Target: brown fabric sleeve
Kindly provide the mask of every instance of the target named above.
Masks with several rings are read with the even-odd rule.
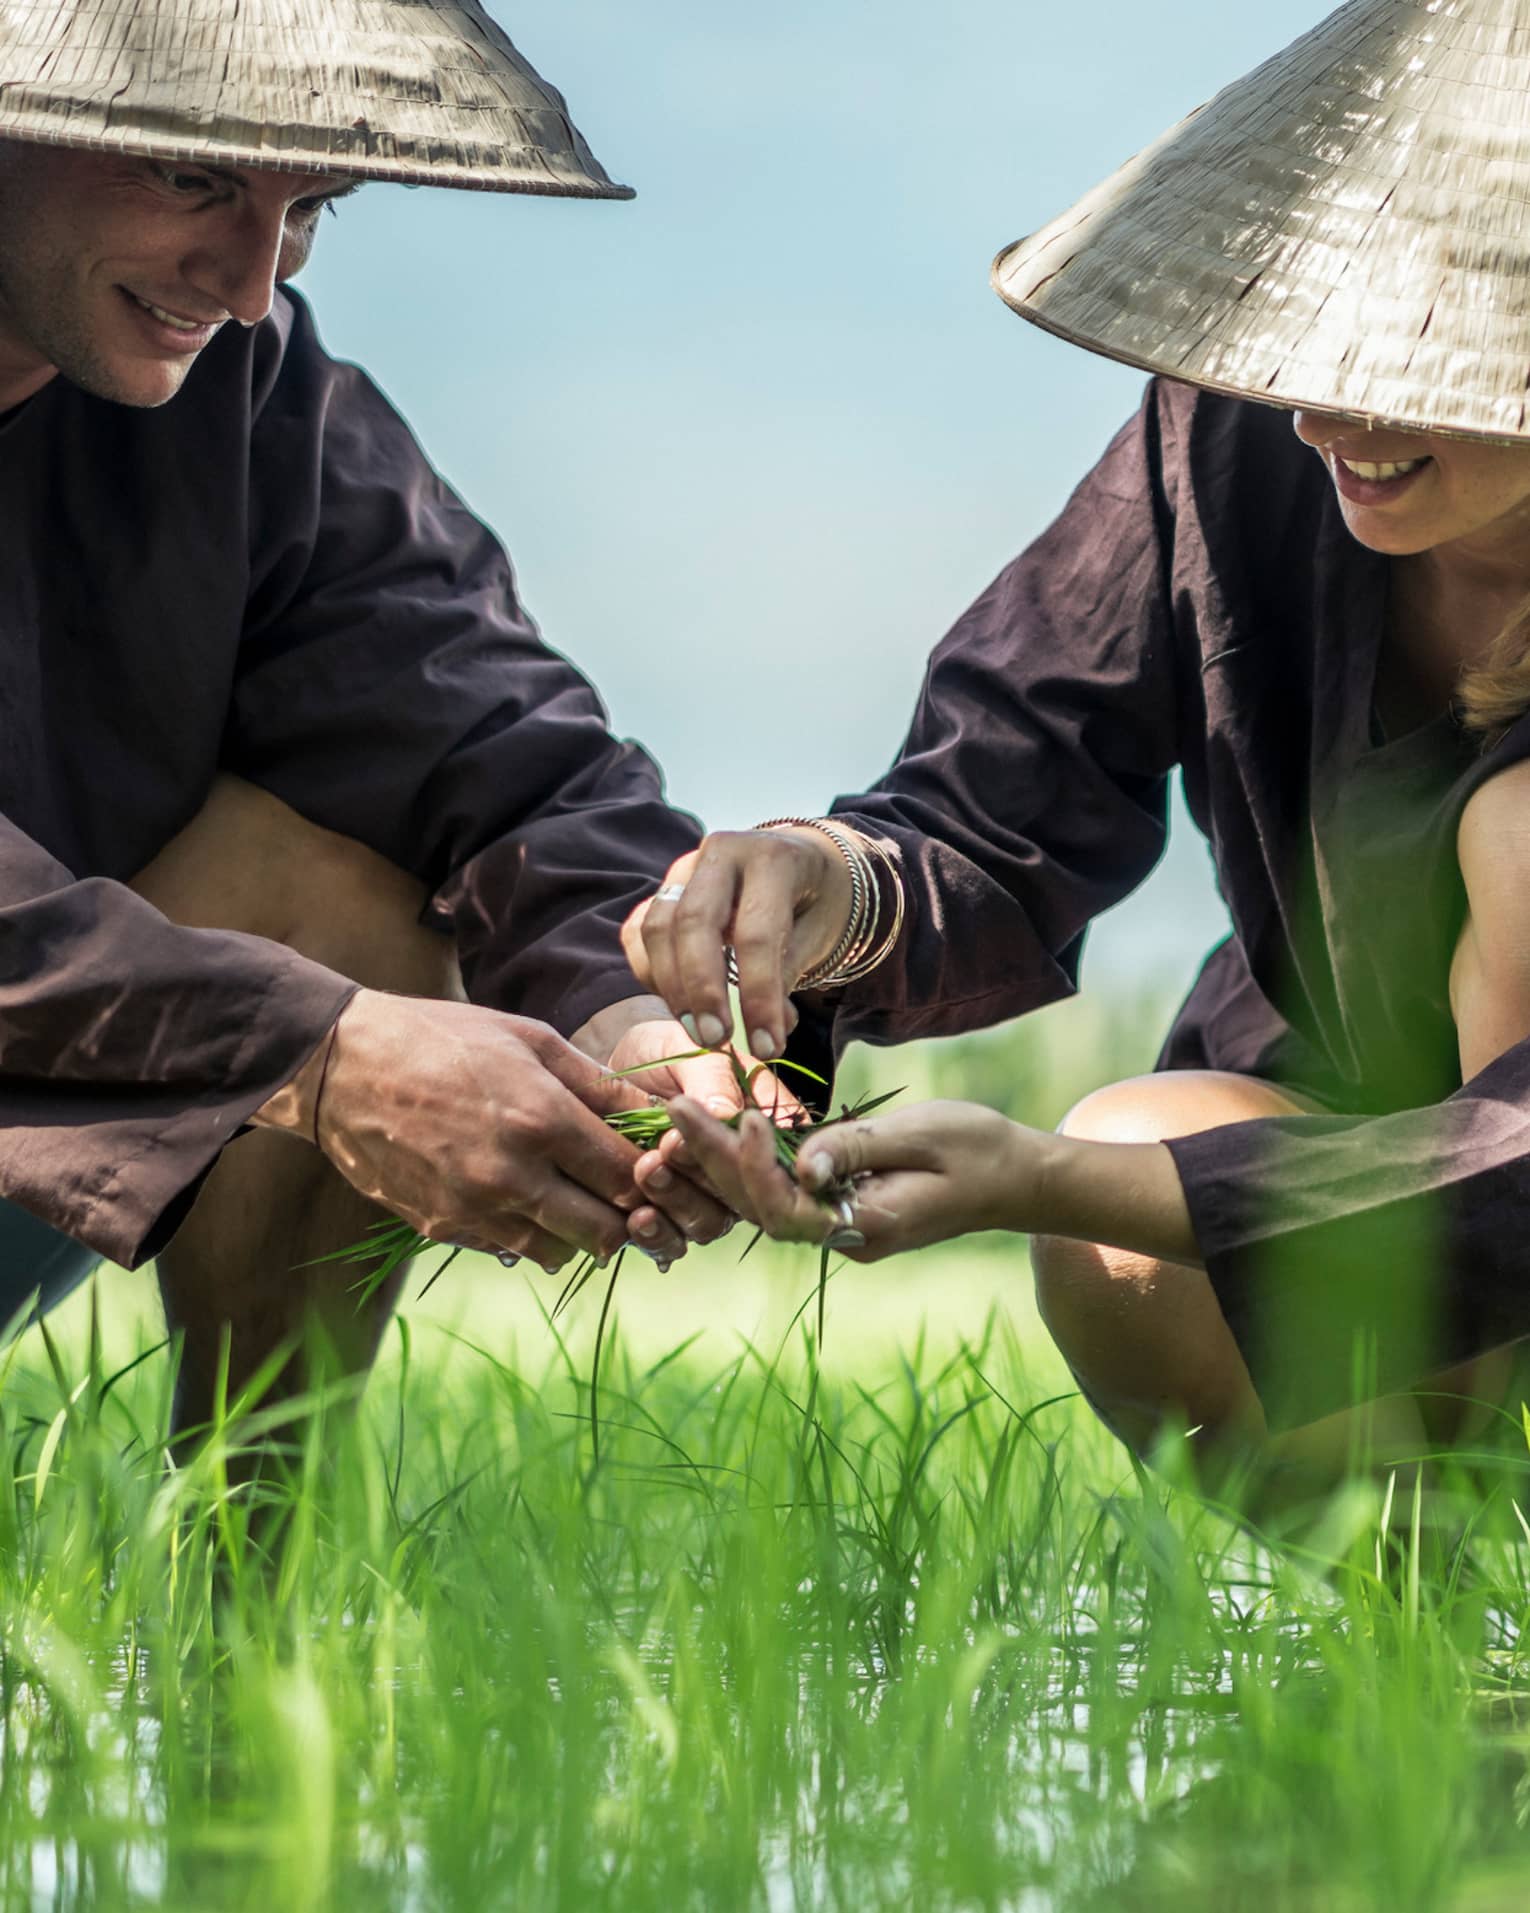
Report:
[[[112,1260],[133,1267],[172,1235],[206,1170],[251,1113],[291,1076],[316,1046],[356,987],[347,980],[260,938],[177,928],[123,885],[102,879],[79,881],[9,822],[0,818],[0,1194]]]
[[[291,300],[291,339],[257,399],[251,608],[241,652],[227,752],[230,765],[316,822],[368,844],[436,890],[457,931],[469,994],[478,1002],[546,1020],[566,1033],[636,988],[617,939],[623,917],[701,833],[693,820],[666,805],[657,768],[638,746],[612,737],[596,692],[568,662],[544,644],[522,608],[506,553],[431,469],[402,420],[362,374],[323,355],[301,302]]]
[[[1530,1333],[1530,1288],[1523,1263],[1530,1236],[1530,1046],[1529,1041],[1511,1050],[1442,1105],[1367,1118],[1316,1117],[1267,1120],[1222,1127],[1169,1142],[1212,1285],[1273,1426],[1291,1426],[1421,1379],[1439,1369]]]
[[[1156,385],[1051,528],[996,580],[934,651],[907,741],[890,771],[869,793],[837,800],[834,812],[897,847],[908,888],[908,924],[898,953],[862,983],[810,1005],[817,1018],[832,1017],[835,1049],[854,1039],[887,1043],[987,1026],[1072,993],[1089,920],[1134,889],[1165,847],[1168,780],[1179,759],[1182,718],[1170,610],[1177,447],[1172,420]]]

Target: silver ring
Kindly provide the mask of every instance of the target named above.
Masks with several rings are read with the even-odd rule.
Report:
[[[678,902],[684,895],[685,886],[681,884],[666,884],[655,893],[653,901],[670,904]]]

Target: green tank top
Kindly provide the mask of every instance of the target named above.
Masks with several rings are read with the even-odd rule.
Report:
[[[1461,816],[1475,789],[1530,748],[1526,721],[1489,753],[1448,714],[1394,739],[1376,738],[1313,791],[1310,813],[1309,919],[1294,940],[1298,964],[1319,966],[1328,973],[1301,978],[1314,1001],[1329,1000],[1333,1014],[1327,1047],[1339,1082],[1321,1094],[1358,1114],[1437,1103],[1461,1085],[1457,1037],[1449,999],[1449,975],[1467,907],[1455,843]]]

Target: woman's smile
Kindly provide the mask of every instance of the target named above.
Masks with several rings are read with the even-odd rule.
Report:
[[[1530,573],[1525,555],[1530,536],[1530,445],[1503,445],[1379,427],[1371,431],[1351,420],[1312,411],[1296,411],[1292,420],[1297,437],[1323,458],[1351,533],[1363,544],[1396,558],[1451,547],[1463,557],[1513,575],[1519,589]]]
[[[1386,507],[1408,493],[1433,465],[1433,458],[1426,456],[1389,461],[1365,460],[1347,457],[1332,448],[1326,457],[1335,485],[1341,497],[1355,504],[1373,509]]]

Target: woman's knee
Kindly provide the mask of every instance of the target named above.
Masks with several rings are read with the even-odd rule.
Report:
[[[1243,1453],[1264,1438],[1263,1412],[1240,1354],[1203,1271],[1127,1254],[1101,1245],[1057,1238],[1038,1238],[1031,1244],[1038,1312],[1089,1403],[1114,1434],[1144,1457],[1166,1431],[1195,1430],[1195,1446],[1204,1450],[1232,1447]]]
[[[1314,1113],[1317,1107],[1298,1093],[1262,1080],[1221,1071],[1172,1069],[1121,1081],[1091,1092],[1074,1105],[1058,1126],[1060,1133],[1090,1140],[1127,1143],[1158,1142],[1249,1119]]]
[[[217,779],[202,809],[135,879],[132,887],[174,921],[191,927],[235,930],[270,938],[373,988],[439,997],[462,995],[454,942],[421,924],[428,893],[420,881],[367,846],[309,821],[266,791],[227,774]]]
[[[1038,1238],[1031,1245],[1038,1311],[1089,1399],[1113,1431],[1135,1448],[1144,1449],[1169,1425],[1201,1428],[1208,1443],[1232,1436],[1243,1442],[1263,1428],[1263,1417],[1245,1366],[1204,1271],[1093,1243],[1061,1238]],[[1279,1090],[1205,1072],[1183,1072],[1135,1079],[1094,1092],[1073,1108],[1060,1125],[1063,1133],[1099,1142],[1152,1142],[1256,1114],[1289,1113]]]
[[[1155,1259],[1087,1241],[1058,1237],[1036,1237],[1030,1249],[1039,1314],[1073,1368],[1121,1377],[1131,1367],[1162,1374],[1164,1365],[1154,1351],[1171,1334],[1175,1273]],[[1156,1142],[1169,1132],[1175,1098],[1164,1094],[1160,1077],[1123,1081],[1088,1094],[1062,1118],[1059,1133],[1084,1140],[1117,1143]]]

